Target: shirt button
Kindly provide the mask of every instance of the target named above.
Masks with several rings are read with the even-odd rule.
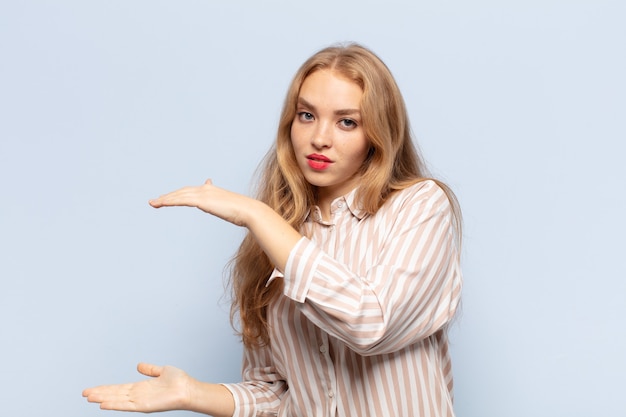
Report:
[[[335,397],[334,396],[334,392],[329,390],[328,392],[328,396],[331,398]]]
[[[326,350],[326,346],[323,345],[319,347],[321,348],[319,349],[321,353],[326,353],[327,349]]]
[[[339,208],[342,208],[343,207],[343,203],[344,202],[340,201],[337,203],[337,207]]]

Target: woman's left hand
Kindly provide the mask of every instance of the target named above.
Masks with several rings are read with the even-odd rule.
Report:
[[[258,201],[249,197],[222,189],[213,185],[210,179],[200,186],[193,186],[185,187],[173,192],[163,195],[156,199],[150,200],[149,203],[154,208],[177,206],[182,206],[195,207],[205,212],[213,215],[238,226],[247,226],[247,215],[246,211],[253,205],[250,203]]]

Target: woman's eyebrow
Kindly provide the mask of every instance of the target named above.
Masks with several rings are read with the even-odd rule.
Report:
[[[349,115],[360,115],[360,109],[340,109],[333,112],[336,115],[342,116]],[[302,106],[311,110],[316,113],[316,109],[315,106],[302,97],[298,97],[298,105]]]
[[[342,110],[338,110],[334,111],[335,114],[341,116],[356,115],[360,116],[360,110],[358,109],[340,109]]]
[[[298,105],[301,106],[302,106],[314,111],[316,110],[314,105],[308,102],[308,101],[301,97],[298,97]]]

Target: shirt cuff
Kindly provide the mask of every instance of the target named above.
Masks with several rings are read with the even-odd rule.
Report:
[[[256,405],[256,400],[254,396],[250,391],[240,384],[220,384],[229,390],[233,396],[234,402],[234,411],[231,417],[246,417],[252,415],[254,409]]]

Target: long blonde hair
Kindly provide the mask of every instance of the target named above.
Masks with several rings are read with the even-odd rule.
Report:
[[[357,44],[328,47],[316,53],[303,64],[297,72],[289,87],[280,118],[276,141],[264,160],[257,198],[270,206],[294,228],[300,230],[312,205],[316,203],[316,190],[305,179],[297,164],[290,137],[291,125],[296,114],[296,105],[301,85],[311,73],[324,69],[330,70],[356,83],[363,91],[361,106],[362,127],[370,143],[370,150],[361,170],[362,176],[356,197],[365,211],[372,214],[378,210],[393,192],[428,178],[425,165],[413,143],[405,104],[398,87],[389,69],[373,52]],[[267,287],[267,281],[274,267],[249,232],[231,262],[231,283],[233,294],[233,302],[231,308],[231,321],[235,327],[236,318],[240,320],[240,334],[244,343],[249,348],[270,344],[266,314],[268,305],[282,292],[282,280],[275,280]],[[456,198],[447,186],[437,181],[447,194],[451,202],[458,232],[460,237],[460,212]]]

